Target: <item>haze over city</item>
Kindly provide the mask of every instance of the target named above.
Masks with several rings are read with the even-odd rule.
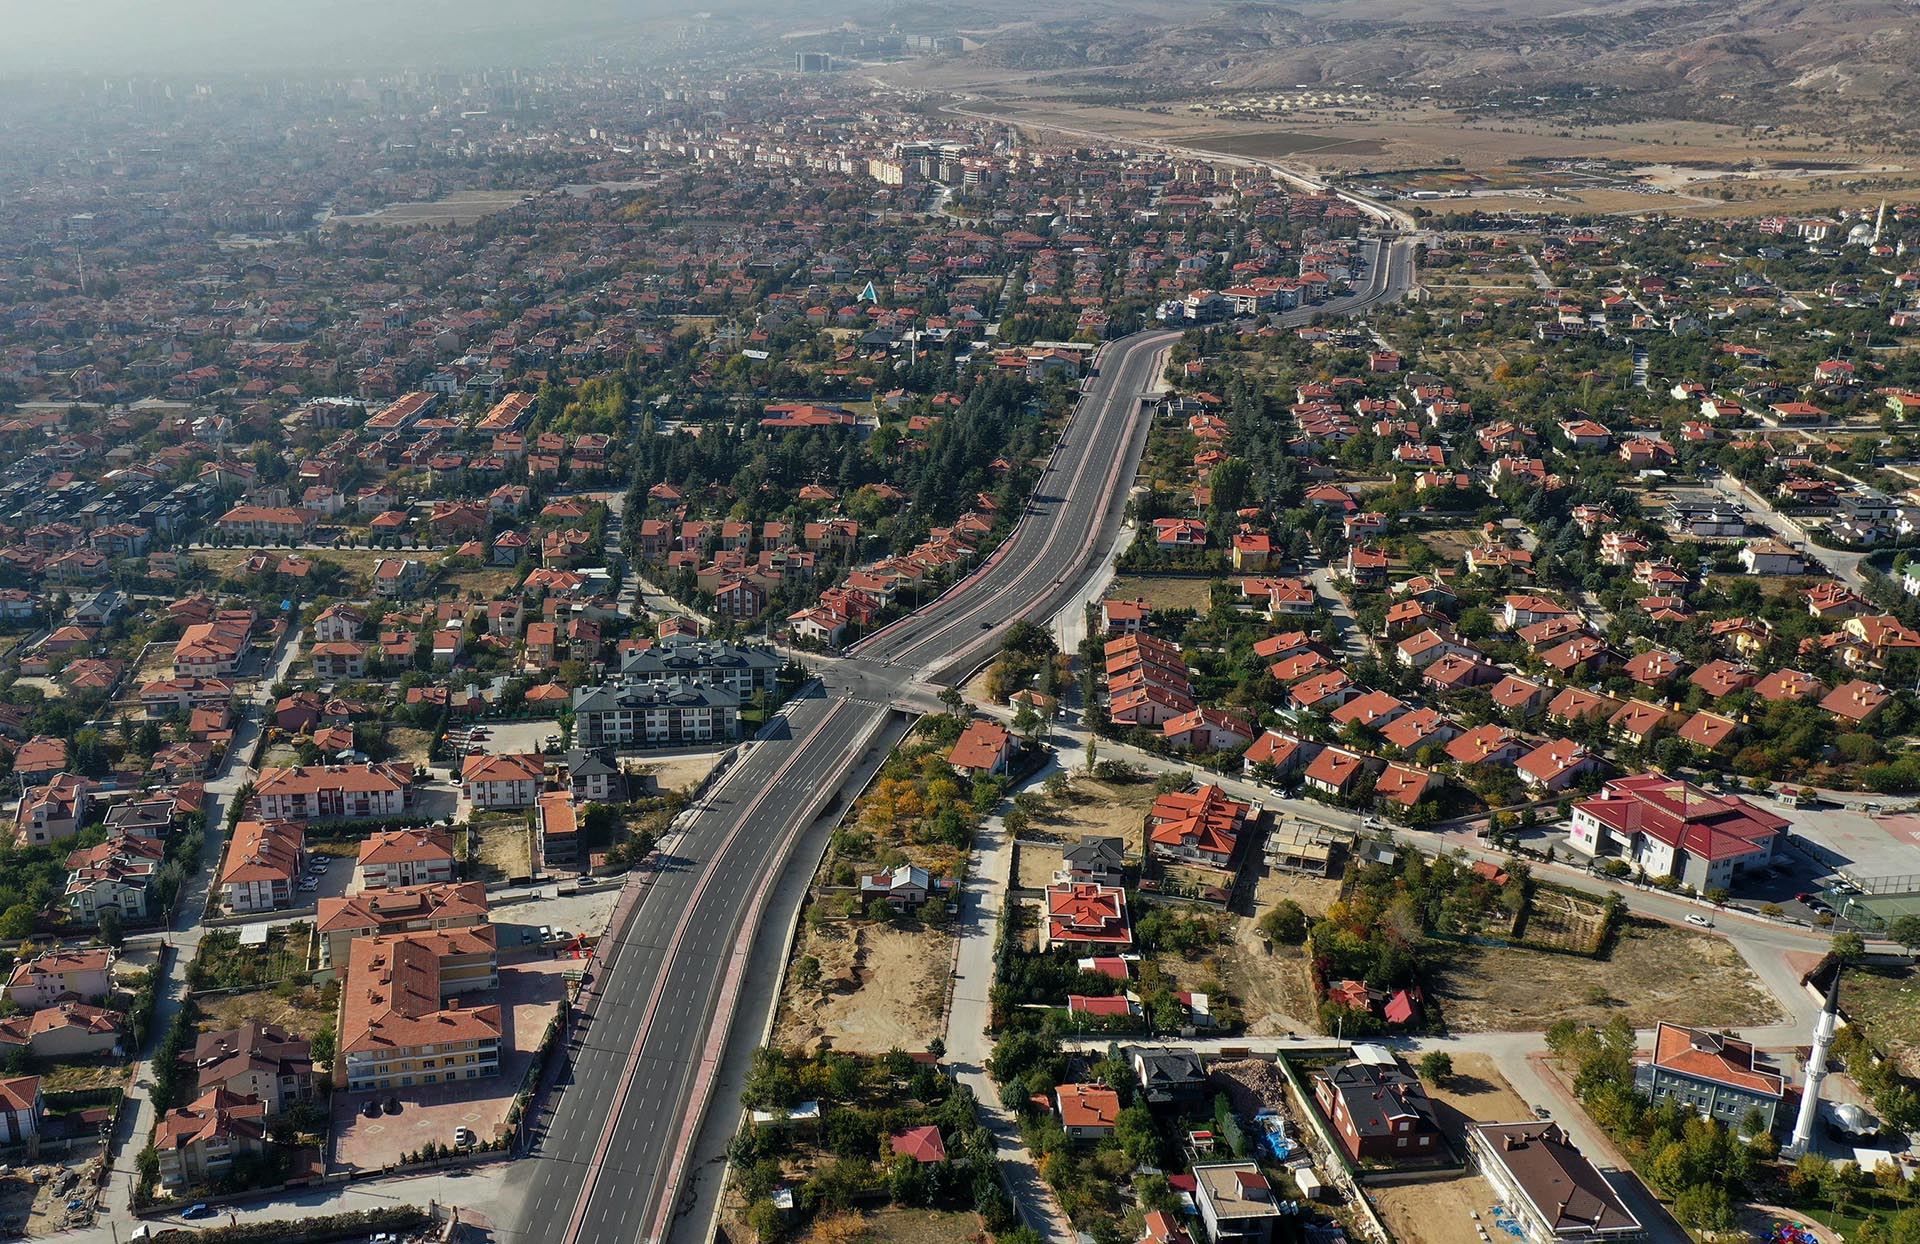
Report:
[[[1677,1244],[1909,1244],[1920,1237],[1920,266],[1911,7],[1893,0],[1384,0],[885,3],[125,3],[103,0],[10,12],[0,70],[0,1234],[68,1241],[558,1241],[562,1244]]]

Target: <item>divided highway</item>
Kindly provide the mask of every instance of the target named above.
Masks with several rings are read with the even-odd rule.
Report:
[[[597,1244],[703,1240],[723,1168],[720,1162],[745,1053],[760,1043],[784,956],[784,937],[840,792],[870,775],[910,714],[931,706],[927,687],[961,681],[991,653],[1004,629],[1019,617],[1047,618],[1072,596],[1115,537],[1149,422],[1137,412],[1178,332],[1154,329],[1108,344],[1099,355],[1099,369],[1040,479],[1031,508],[999,550],[967,579],[919,611],[861,642],[782,712],[663,846],[660,866],[631,882],[581,1002],[557,1096],[535,1128],[533,1152],[508,1172],[505,1202],[519,1201],[516,1236]],[[1317,309],[1276,318],[1298,324],[1314,313],[1353,313],[1402,295],[1412,281],[1413,243],[1371,242],[1369,271],[1360,290]],[[702,1127],[716,1090],[723,1107]]]

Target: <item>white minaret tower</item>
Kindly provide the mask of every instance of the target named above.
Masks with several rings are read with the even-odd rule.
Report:
[[[1879,203],[1872,238],[1871,245],[1878,246],[1882,238],[1886,208],[1886,201],[1884,197]]]
[[[1816,1022],[1812,1046],[1806,1067],[1802,1098],[1791,1140],[1785,1151],[1786,1156],[1796,1159],[1809,1151],[1817,1122],[1821,1083],[1825,1078],[1827,1060],[1838,1022],[1837,1002],[1842,967],[1836,962],[1833,977],[1821,1012]]]

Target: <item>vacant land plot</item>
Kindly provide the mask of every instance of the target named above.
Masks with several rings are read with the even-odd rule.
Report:
[[[269,929],[264,945],[243,945],[238,931],[231,929],[212,930],[203,939],[191,976],[194,989],[206,990],[274,985],[303,973],[308,963],[312,926],[302,922]]]
[[[1310,916],[1323,916],[1339,895],[1341,883],[1338,879],[1283,873],[1267,873],[1259,878],[1256,884],[1256,916],[1282,900],[1290,900],[1296,903]]]
[[[200,1026],[203,1031],[215,1031],[237,1027],[250,1022],[283,1026],[291,1032],[311,1034],[332,1023],[336,1012],[338,992],[337,984],[322,988],[302,986],[288,988],[266,988],[228,995],[200,997],[197,1001],[200,1013]]]
[[[444,572],[438,580],[438,586],[456,595],[478,600],[492,600],[504,595],[518,584],[523,573],[521,569],[513,567],[488,567]]]
[[[1870,1039],[1908,1076],[1920,1075],[1920,977],[1912,967],[1862,967],[1848,970],[1841,989],[1848,1018],[1863,1025]]]
[[[1607,959],[1504,947],[1459,946],[1450,951],[1447,964],[1434,974],[1449,1028],[1455,1032],[1538,1031],[1566,1018],[1599,1025],[1622,1013],[1637,1028],[1651,1028],[1657,1020],[1719,1028],[1771,1023],[1780,1018],[1779,1008],[1731,945],[1717,937],[1690,933],[1653,922],[1633,920],[1624,924]]]
[[[1022,837],[1029,840],[1073,843],[1088,835],[1122,838],[1129,858],[1142,859],[1145,847],[1145,815],[1155,799],[1151,783],[1115,784],[1084,777],[1074,777],[1072,797],[1060,803],[1049,802]]]
[[[1428,1085],[1430,1099],[1435,1103],[1437,1120],[1450,1141],[1463,1152],[1466,1125],[1471,1122],[1513,1121],[1533,1117],[1533,1107],[1523,1099],[1501,1072],[1494,1058],[1487,1054],[1453,1053],[1453,1075],[1440,1085]]]
[[[386,740],[393,750],[393,760],[423,766],[427,764],[432,743],[432,735],[427,731],[404,726],[388,725],[385,730]]]
[[[1478,532],[1463,529],[1424,533],[1419,539],[1440,559],[1442,564],[1451,564],[1463,559],[1468,550],[1480,546],[1483,542]]]
[[[428,202],[400,202],[366,214],[332,216],[326,223],[330,226],[357,227],[369,226],[402,227],[422,225],[467,225],[487,216],[514,206],[531,196],[525,191],[475,191],[455,192],[442,199]]]
[[[503,880],[509,878],[530,876],[532,872],[533,832],[523,817],[517,817],[494,819],[473,825],[479,869],[477,875],[482,880]]]
[[[1059,848],[1048,845],[1021,845],[1017,852],[1018,869],[1015,881],[1016,887],[1023,889],[1040,889],[1050,884],[1053,875],[1061,866],[1063,854]]]
[[[781,1003],[775,1044],[812,1051],[823,1046],[851,1053],[883,1054],[895,1048],[919,1052],[945,1033],[946,995],[952,957],[952,939],[942,931],[838,921],[804,924],[794,954],[796,963],[809,954],[820,962],[819,984],[802,985],[790,968]]]
[[[711,752],[677,756],[656,760],[648,760],[640,768],[652,778],[655,789],[662,792],[690,789],[704,779],[717,764],[724,751],[718,750]]]
[[[1543,946],[1585,954],[1596,951],[1604,928],[1605,910],[1600,903],[1544,887],[1535,889],[1530,898],[1524,932],[1526,940]]]
[[[1483,1221],[1491,1222],[1490,1209],[1499,1202],[1492,1188],[1477,1174],[1463,1173],[1452,1177],[1394,1187],[1376,1187],[1366,1190],[1375,1208],[1396,1239],[1411,1244],[1480,1244]]]
[[[1219,973],[1229,993],[1238,999],[1248,1036],[1275,1036],[1316,1030],[1316,1006],[1313,994],[1308,959],[1302,947],[1275,945],[1270,949],[1249,918],[1234,918],[1233,938],[1216,952]]]
[[[956,1241],[974,1238],[979,1230],[980,1218],[972,1213],[889,1207],[877,1211],[867,1217],[861,1239],[864,1244],[952,1244]]]
[[[1113,580],[1106,593],[1106,599],[1145,599],[1155,610],[1190,610],[1204,614],[1211,609],[1212,579],[1202,578],[1118,576]]]
[[[976,1214],[887,1206],[868,1213],[853,1211],[826,1212],[813,1219],[797,1238],[798,1244],[952,1244],[979,1236],[980,1219]],[[728,1210],[738,1210],[738,1205],[729,1204]]]
[[[128,1069],[126,1063],[109,1055],[83,1062],[65,1062],[47,1066],[40,1072],[42,1092],[47,1093],[93,1090],[116,1087],[125,1087],[128,1081]]]

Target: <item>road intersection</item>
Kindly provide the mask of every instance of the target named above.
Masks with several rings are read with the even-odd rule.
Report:
[[[567,1066],[529,1155],[503,1180],[500,1234],[592,1242],[703,1238],[724,1167],[718,1159],[734,1126],[731,1111],[708,1112],[709,1102],[731,1092],[770,1012],[784,955],[780,919],[796,908],[825,818],[870,774],[910,715],[935,706],[934,688],[961,680],[990,655],[1013,620],[1050,617],[1100,565],[1124,518],[1125,485],[1146,441],[1140,396],[1156,382],[1178,330],[1149,330],[1104,346],[1094,376],[1036,485],[1030,509],[999,549],[965,580],[909,617],[861,641],[844,659],[821,663],[818,679],[780,714],[697,810],[667,857],[633,880],[625,920],[617,916],[566,1045]],[[1355,313],[1404,294],[1414,275],[1412,243],[1368,241],[1368,270],[1356,292],[1309,311],[1278,317],[1281,323],[1303,323],[1311,314]]]

